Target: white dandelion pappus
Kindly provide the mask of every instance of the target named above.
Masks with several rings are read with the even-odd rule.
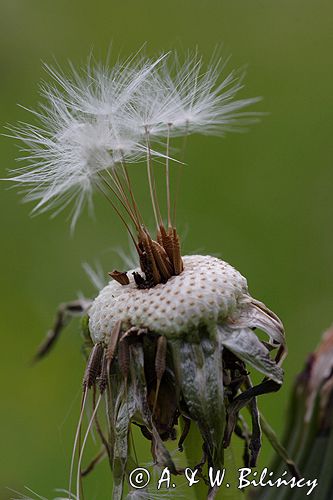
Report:
[[[104,272],[100,263],[99,262],[95,262],[95,266],[94,267],[85,261],[83,264],[82,262],[82,267],[84,270],[91,283],[95,288],[98,291],[105,287],[106,282],[104,274]]]
[[[29,201],[39,200],[34,210],[40,212],[58,207],[62,211],[70,202],[75,201],[75,208],[71,219],[74,226],[86,199],[91,200],[94,182],[98,177],[98,173],[113,168],[124,158],[129,162],[136,161],[146,154],[143,147],[130,138],[129,134],[124,138],[116,134],[107,121],[102,117],[81,121],[74,116],[69,116],[68,110],[59,104],[49,110],[50,127],[54,128],[52,136],[47,128],[39,129],[28,126],[23,130],[17,131],[16,137],[24,141],[30,149],[30,154],[22,159],[32,162],[30,167],[25,167],[14,177],[10,179],[27,187],[28,192],[24,200]]]
[[[40,127],[22,123],[11,131],[14,137],[26,143],[25,155],[22,159],[30,164],[21,169],[12,170],[10,180],[20,185],[26,192],[25,201],[38,201],[34,211],[39,213],[54,208],[56,214],[72,203],[72,227],[74,227],[86,200],[91,207],[93,189],[99,177],[107,171],[111,172],[111,182],[119,198],[128,206],[128,201],[112,170],[121,164],[138,162],[150,155],[169,158],[169,140],[171,136],[186,135],[190,133],[221,134],[234,129],[239,120],[243,120],[244,114],[239,111],[259,99],[234,100],[235,96],[242,86],[240,77],[231,72],[219,85],[220,72],[224,69],[221,59],[215,62],[204,72],[202,60],[197,55],[189,56],[183,64],[177,62],[170,66],[168,54],[163,54],[154,61],[142,56],[133,57],[123,63],[119,61],[111,68],[90,61],[85,71],[80,73],[71,65],[71,74],[67,78],[61,71],[45,66],[55,83],[43,85],[42,90],[46,103],[41,105],[41,110],[32,112],[41,123]],[[167,139],[167,152],[152,150],[148,139]]]
[[[18,127],[11,129],[13,137],[24,142],[27,147],[23,150],[26,154],[21,160],[27,161],[30,165],[10,172],[17,175],[8,178],[25,187],[27,191],[25,201],[39,201],[34,211],[41,212],[51,209],[56,209],[57,213],[74,201],[74,208],[71,215],[73,228],[86,200],[91,204],[93,188],[99,173],[114,168],[123,161],[127,163],[136,162],[146,157],[146,147],[138,142],[138,137],[133,134],[133,129],[127,129],[116,114],[117,109],[125,104],[136,89],[164,56],[155,61],[141,60],[133,66],[129,65],[117,66],[108,74],[97,67],[93,76],[90,70],[85,80],[73,70],[74,81],[66,80],[65,77],[48,68],[51,74],[63,91],[55,86],[44,87],[43,93],[47,100],[47,104],[42,105],[40,112],[32,112],[44,126],[38,127],[23,123]]]
[[[199,54],[187,55],[185,62],[181,63],[177,57],[170,68],[169,59],[165,59],[147,76],[147,85],[139,87],[132,100],[130,100],[124,114],[130,129],[132,127],[143,135],[148,131],[150,136],[158,138],[164,138],[168,135],[179,136],[195,133],[210,135],[223,135],[227,132],[240,130],[243,126],[257,121],[259,113],[241,111],[246,107],[259,101],[261,98],[236,99],[237,94],[243,87],[244,71],[232,71],[220,81],[225,71],[226,62],[219,58],[212,59],[211,63],[206,68]]]
[[[176,130],[174,134],[191,133],[198,133],[208,135],[218,135],[223,136],[227,132],[239,131],[243,126],[257,121],[259,113],[241,111],[245,108],[261,100],[261,97],[242,99],[236,99],[237,95],[242,88],[245,75],[244,71],[234,70],[221,79],[221,76],[225,73],[227,62],[220,58],[213,58],[206,69],[201,58],[196,52],[193,56],[189,55],[185,63],[181,64],[177,60],[175,86],[182,102],[182,108],[175,117],[173,124]]]
[[[68,77],[61,69],[45,65],[47,71],[55,82],[53,85],[47,84],[42,85],[42,95],[49,101],[57,101],[63,103],[72,111],[83,115],[106,116],[115,121],[117,114],[129,101],[140,86],[144,85],[148,76],[169,54],[163,54],[154,61],[138,53],[123,62],[119,60],[112,66],[95,61],[90,57],[86,66],[80,72],[71,64],[71,71]]]

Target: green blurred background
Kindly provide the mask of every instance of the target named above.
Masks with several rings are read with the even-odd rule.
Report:
[[[38,101],[37,83],[45,76],[41,61],[52,62],[54,57],[62,66],[69,59],[76,64],[84,62],[92,48],[96,57],[104,57],[111,43],[116,56],[120,51],[125,58],[147,41],[147,53],[152,54],[169,49],[199,48],[208,60],[216,45],[223,43],[226,54],[233,54],[229,68],[249,65],[245,96],[263,95],[264,99],[256,108],[269,113],[245,135],[229,135],[225,139],[196,137],[189,141],[178,214],[180,232],[185,235],[184,251],[217,254],[232,264],[247,277],[252,295],[262,300],[281,316],[286,326],[290,354],[285,364],[286,383],[278,394],[261,398],[260,407],[277,431],[281,432],[285,419],[287,401],[292,382],[308,354],[316,345],[321,333],[333,320],[332,302],[333,248],[333,143],[332,138],[333,110],[332,27],[333,3],[329,0],[231,0],[108,1],[70,0],[0,0],[0,92],[2,125],[31,118],[17,103],[34,108]],[[129,249],[128,239],[109,207],[101,200],[96,201],[96,221],[83,215],[72,238],[64,215],[50,221],[47,215],[29,218],[29,206],[21,204],[16,191],[2,188],[0,199],[1,229],[1,305],[0,326],[2,335],[0,432],[1,436],[0,499],[13,497],[6,487],[23,492],[26,485],[49,499],[55,487],[67,487],[69,460],[79,405],[83,360],[80,352],[79,325],[75,322],[68,328],[50,357],[35,367],[28,365],[34,350],[52,322],[55,309],[60,302],[75,298],[79,292],[92,296],[95,292],[81,267],[82,262],[100,261],[106,272],[121,265],[116,248]],[[110,498],[110,480],[107,465],[103,463],[87,481],[88,500]],[[13,140],[1,138],[1,177],[6,176],[6,169],[14,167],[18,151]],[[267,466],[271,451],[265,443],[260,463]]]

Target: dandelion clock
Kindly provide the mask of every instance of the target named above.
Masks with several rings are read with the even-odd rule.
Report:
[[[132,451],[131,428],[136,425],[150,444],[154,468],[161,470],[167,468],[171,475],[184,475],[187,469],[177,463],[167,441],[176,440],[180,454],[185,447],[190,427],[195,427],[200,437],[197,447],[202,450],[202,459],[197,466],[198,474],[207,484],[207,498],[214,498],[218,489],[207,480],[208,471],[222,470],[233,432],[243,439],[245,466],[254,467],[261,447],[262,424],[257,403],[258,396],[278,390],[283,382],[282,362],[286,354],[284,330],[281,319],[264,304],[251,296],[246,279],[231,265],[218,258],[207,255],[183,255],[175,217],[176,186],[171,182],[170,169],[181,169],[186,160],[174,145],[191,134],[222,135],[244,128],[258,119],[250,106],[257,102],[257,98],[239,99],[238,94],[243,86],[243,73],[239,71],[226,72],[225,62],[215,57],[207,66],[196,52],[182,60],[171,51],[152,60],[140,54],[111,67],[92,62],[81,72],[72,67],[69,75],[51,67],[47,69],[52,81],[42,87],[44,102],[39,110],[33,112],[40,122],[39,126],[24,124],[11,129],[11,135],[24,143],[24,166],[10,172],[9,179],[25,191],[25,200],[35,202],[34,211],[56,214],[64,210],[70,213],[72,231],[85,206],[92,206],[92,192],[100,193],[129,234],[139,264],[133,269],[112,270],[108,284],[100,286],[99,294],[92,300],[82,299],[60,306],[53,328],[37,352],[37,359],[47,354],[71,315],[82,315],[84,333],[89,350],[83,381],[82,402],[69,473],[69,498],[83,498],[84,476],[102,457],[109,461],[113,480],[112,499],[139,498],[130,481],[131,473],[138,465]],[[102,451],[89,468],[83,466],[85,443],[94,427],[101,441]],[[132,173],[133,165],[141,171],[146,183],[147,198],[139,198]],[[142,215],[149,204],[155,228],[150,230]],[[93,407],[88,426],[83,426],[83,416],[89,399]],[[157,187],[156,169],[163,170],[164,196]],[[252,383],[250,372],[261,373],[262,381],[256,385]],[[140,498],[153,498],[148,485],[140,491]],[[250,411],[250,427],[242,414],[245,410]],[[265,332],[266,338],[257,335],[258,331]],[[182,175],[190,175],[190,167]]]

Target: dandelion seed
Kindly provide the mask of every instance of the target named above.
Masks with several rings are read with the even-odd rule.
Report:
[[[100,264],[101,263],[96,263],[94,268],[89,264],[85,262],[82,265],[83,268],[91,282],[97,290],[101,290],[106,284],[106,282],[103,270]]]
[[[225,62],[220,58],[215,58],[207,68],[198,53],[189,56],[182,64],[177,57],[174,65],[170,69],[167,58],[158,66],[154,72],[149,73],[146,85],[139,88],[125,109],[125,116],[129,127],[144,135],[147,129],[151,137],[164,138],[169,134],[173,136],[180,136],[192,133],[199,133],[209,135],[223,135],[227,132],[238,130],[244,125],[255,122],[258,117],[258,113],[241,111],[246,107],[259,101],[261,98],[236,99],[237,94],[243,87],[244,71],[233,71],[220,80],[225,70]]]
[[[73,228],[85,203],[92,207],[92,193],[97,184],[112,199],[112,203],[118,203],[138,228],[141,222],[135,202],[126,165],[146,159],[151,163],[154,156],[169,159],[170,137],[196,132],[207,134],[223,134],[244,122],[244,116],[255,118],[253,113],[239,112],[245,107],[256,102],[258,98],[235,100],[236,95],[242,87],[242,75],[232,72],[218,83],[224,63],[219,59],[205,71],[199,55],[189,56],[184,64],[177,63],[173,69],[168,66],[168,54],[164,54],[153,61],[143,57],[132,58],[124,63],[119,62],[111,69],[90,61],[83,75],[71,66],[71,75],[67,78],[61,71],[45,66],[56,84],[43,84],[42,93],[46,101],[39,111],[32,112],[42,126],[23,124],[10,129],[12,136],[25,144],[24,155],[21,159],[29,165],[13,170],[9,179],[21,186],[26,193],[25,201],[38,201],[34,211],[41,212],[51,209],[57,214],[69,205],[73,205],[71,216]],[[156,198],[151,164],[148,169],[150,177],[150,191],[155,212],[155,219],[160,223],[158,202]],[[167,151],[153,150],[150,144],[150,139],[167,139]]]

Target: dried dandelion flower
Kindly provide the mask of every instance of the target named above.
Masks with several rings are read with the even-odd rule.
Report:
[[[56,82],[42,89],[47,102],[37,114],[43,127],[27,125],[14,129],[14,136],[28,145],[27,164],[10,178],[27,190],[26,199],[38,201],[35,210],[55,209],[59,211],[71,203],[73,228],[86,200],[90,202],[93,189],[100,191],[108,200],[130,233],[141,266],[128,272],[112,270],[110,283],[104,287],[94,301],[75,301],[60,308],[54,327],[39,351],[37,358],[47,353],[70,316],[74,314],[84,314],[86,342],[90,350],[83,382],[82,408],[73,452],[78,446],[84,408],[91,389],[94,410],[84,437],[77,464],[76,497],[80,498],[80,483],[87,470],[82,470],[83,449],[92,425],[95,424],[111,466],[114,482],[113,499],[122,499],[124,480],[133,464],[130,457],[129,434],[131,424],[139,425],[145,437],[151,441],[154,461],[159,467],[168,467],[173,474],[182,474],[163,442],[177,437],[177,425],[182,419],[185,428],[178,441],[181,450],[191,423],[198,425],[202,438],[203,457],[199,470],[206,464],[215,469],[223,467],[224,453],[234,431],[245,440],[245,462],[254,467],[260,449],[261,433],[256,397],[267,392],[278,390],[284,380],[281,364],[286,352],[283,324],[275,314],[249,294],[246,279],[230,265],[215,257],[198,255],[182,256],[179,236],[172,215],[172,192],[170,184],[170,163],[176,161],[169,155],[173,138],[194,133],[222,135],[255,121],[257,114],[243,110],[259,99],[236,99],[243,84],[243,74],[235,71],[221,79],[224,62],[217,58],[206,68],[197,53],[180,63],[177,55],[165,54],[153,61],[140,55],[123,63],[119,62],[112,68],[91,64],[82,75],[73,68],[71,80],[53,69],[47,68]],[[146,163],[147,181],[156,227],[155,240],[145,225],[130,174],[130,164],[144,159]],[[156,188],[155,160],[165,163],[166,212],[163,216]],[[238,413],[246,405],[251,411],[253,430],[249,433]],[[105,426],[98,421],[98,409],[103,399],[108,403],[108,421]],[[248,370],[249,365],[264,375],[263,383],[253,387]],[[267,341],[260,340],[254,332],[257,327],[268,335]],[[73,486],[74,455],[73,454],[69,492]],[[216,493],[211,488],[210,499]]]

